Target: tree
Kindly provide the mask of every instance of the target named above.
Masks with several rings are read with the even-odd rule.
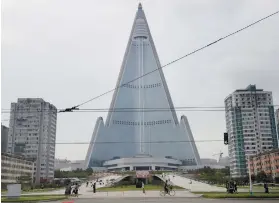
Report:
[[[32,186],[32,177],[28,176],[19,176],[17,179],[17,183],[21,184],[22,190],[29,190]]]
[[[86,172],[88,175],[92,175],[93,171],[93,169],[92,168],[88,168],[87,167]]]
[[[29,176],[19,176],[17,179],[17,183],[22,184],[30,184],[30,186],[32,182],[31,179],[33,179]]]
[[[251,178],[251,179],[253,183],[256,179],[256,176],[254,174],[250,176],[252,177]]]
[[[54,173],[54,177],[57,178],[63,178],[63,172],[59,170],[55,170]]]
[[[264,171],[259,172],[256,176],[256,181],[259,182],[263,182],[267,180],[267,176]]]

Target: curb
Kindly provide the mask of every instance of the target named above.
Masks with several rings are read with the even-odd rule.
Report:
[[[187,197],[171,196],[166,196],[160,197],[162,196],[154,197],[145,197],[147,196],[138,197],[140,196],[136,197],[128,197],[116,196],[112,196],[110,197],[85,197],[74,199],[76,200],[81,199],[83,200],[88,199],[92,199],[90,200],[94,201],[94,199],[127,199],[125,200],[134,199],[143,199],[141,200],[148,199],[196,199],[201,197]]]
[[[34,200],[20,201],[2,201],[0,202],[7,203],[22,203],[33,202],[31,203],[38,202],[52,202],[53,201],[64,200],[68,198],[56,198],[58,199],[44,200]]]
[[[219,199],[219,200],[223,199],[228,200],[268,200],[266,201],[271,200],[279,200],[279,198],[203,198],[206,199],[213,199],[211,200],[215,199],[213,200]]]

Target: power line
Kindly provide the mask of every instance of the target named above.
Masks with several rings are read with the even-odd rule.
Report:
[[[170,141],[149,141],[139,142],[135,141],[125,142],[121,141],[103,142],[40,142],[40,144],[125,144],[142,143],[152,143],[156,144],[165,143],[182,143],[199,142],[217,142],[221,141],[223,142],[225,140],[197,140],[179,141],[174,141],[168,140]],[[39,142],[26,142],[28,143],[19,142],[14,144],[39,144]]]
[[[212,112],[210,111],[217,112],[232,111],[233,109],[232,108],[228,109],[224,107],[217,107],[219,106],[211,107],[188,107],[184,106],[186,107],[163,108],[136,108],[116,108],[112,109],[108,108],[93,108],[81,109],[77,109],[71,112],[81,113],[90,112],[119,112],[123,113],[134,112],[166,112],[175,110],[176,111],[195,111],[208,112],[206,111]],[[48,113],[48,112],[52,113],[56,113],[56,111],[52,111],[47,109],[45,110],[31,110],[27,109],[25,110],[18,110],[14,111],[4,110],[0,112],[3,113],[41,113],[43,112]],[[271,106],[274,107],[279,106],[279,105],[269,105],[265,106],[260,106],[256,108],[266,108]],[[246,109],[242,107],[241,108],[244,112]]]
[[[183,108],[226,108],[223,106],[177,106],[179,107],[175,107],[172,109]],[[147,107],[149,108],[143,107],[145,108],[137,107],[121,107],[119,108],[113,108],[116,109],[169,109],[171,108],[162,107],[164,108],[156,107]],[[88,108],[86,109],[80,109],[78,110],[94,110],[94,107],[93,109],[92,108]],[[98,109],[105,110],[110,108],[95,108],[96,109]],[[13,110],[11,109],[7,109],[3,108],[0,110]],[[44,111],[49,111],[49,109],[40,109]],[[22,110],[30,110],[28,109],[19,109]],[[64,110],[62,109],[56,109],[59,110]],[[277,106],[275,105],[274,105],[272,106]]]
[[[103,96],[120,88],[141,78],[161,69],[181,60],[200,51],[221,41],[242,31],[257,24],[258,23],[271,17],[279,13],[279,11],[277,11],[273,13],[250,24],[238,30],[216,40],[206,45],[187,54],[172,61],[168,63],[163,66],[159,67],[159,68],[142,75],[134,79],[115,88],[101,94],[88,100],[70,108],[67,108],[63,111],[59,111],[62,112],[72,112],[70,111],[75,110],[79,107],[94,100]]]
[[[168,110],[140,110],[142,111],[130,110],[123,111],[117,110],[104,110],[88,111],[90,110],[83,111],[79,110],[70,112],[73,113],[94,113],[101,112],[99,113],[112,112],[124,113],[139,112],[168,112],[172,110],[170,109]],[[190,110],[184,109],[186,110],[181,109],[179,110],[175,110],[181,112],[185,111],[189,112],[187,111],[200,112],[198,111],[203,112],[223,112],[226,110],[218,110],[214,109],[210,110]],[[37,112],[28,111],[30,112],[20,112],[23,113],[41,113],[36,111]],[[9,114],[12,112],[0,112],[3,114]]]

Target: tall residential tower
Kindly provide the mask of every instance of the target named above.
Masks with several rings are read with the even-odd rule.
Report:
[[[277,130],[277,134],[279,140],[279,107],[276,111],[276,120]]]
[[[200,164],[200,159],[187,118],[183,116],[178,120],[169,91],[159,60],[146,18],[143,10],[141,4],[139,4],[126,50],[116,86],[112,100],[109,112],[105,123],[102,118],[98,118],[87,154],[85,167],[101,166],[104,161],[117,157],[131,157],[140,154],[148,154],[157,157],[171,157],[182,160],[182,163],[186,165],[195,165]],[[140,77],[152,71],[153,73]],[[109,142],[117,142],[114,144]]]
[[[278,139],[276,133],[276,129],[272,92],[261,89],[257,89],[255,85],[250,85],[245,89],[239,89],[232,93],[225,99],[226,117],[226,125],[229,138],[229,146],[230,168],[231,176],[236,177],[247,176],[247,168],[248,164],[247,161],[248,156],[254,155],[272,149],[278,148]]]
[[[56,107],[42,99],[36,98],[28,99],[18,99],[18,103],[12,103],[11,106],[10,123],[8,143],[8,153],[22,155],[29,159],[33,159],[35,162],[35,172],[34,176],[37,184],[44,180],[50,180],[54,178],[54,169],[55,151],[56,131],[56,127],[57,111]]]

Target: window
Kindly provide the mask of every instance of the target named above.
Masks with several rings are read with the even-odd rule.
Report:
[[[112,124],[119,125],[117,124],[128,125],[148,125],[146,126],[154,125],[158,125],[167,124],[171,123],[171,120],[166,120],[150,121],[144,121],[146,122],[140,121],[123,121],[113,120]]]

